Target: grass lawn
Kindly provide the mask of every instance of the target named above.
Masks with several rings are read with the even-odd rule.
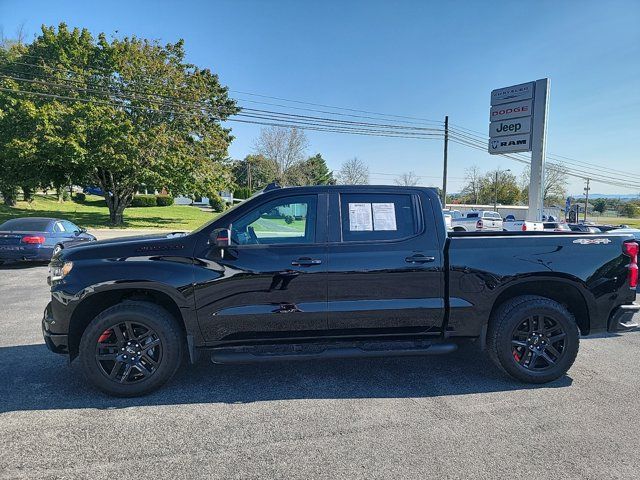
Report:
[[[102,197],[88,195],[86,202],[80,203],[71,200],[59,204],[54,196],[36,195],[30,206],[27,202],[19,201],[15,207],[7,207],[0,204],[0,224],[10,218],[32,216],[52,217],[66,219],[82,227],[97,229],[110,227],[108,210]],[[149,207],[127,208],[124,212],[124,225],[116,228],[138,228],[142,229],[155,228],[178,230],[191,230],[214,218],[218,215],[203,211],[196,207],[174,205],[165,207]]]
[[[597,216],[588,216],[588,221],[601,224],[620,225],[627,225],[633,228],[640,228],[640,218],[615,217]]]

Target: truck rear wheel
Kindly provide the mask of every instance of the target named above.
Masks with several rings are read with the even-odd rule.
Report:
[[[552,381],[564,375],[574,363],[579,347],[579,331],[574,318],[564,306],[548,298],[528,295],[514,298],[501,305],[491,318],[488,331],[487,345],[490,356],[496,365],[511,376],[521,381],[531,383],[544,383]]]
[[[147,394],[160,387],[174,375],[180,365],[183,354],[182,330],[170,313],[156,304],[145,302],[125,302],[109,308],[101,313],[89,324],[82,337],[79,350],[79,357],[81,368],[88,381],[101,390],[111,395],[123,397],[131,397]]]

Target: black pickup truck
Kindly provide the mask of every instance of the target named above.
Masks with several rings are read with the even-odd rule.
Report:
[[[104,391],[117,396],[141,395],[162,386],[176,371],[184,357],[193,362],[205,351],[215,363],[238,363],[281,360],[442,354],[454,351],[461,338],[473,339],[488,352],[497,366],[519,381],[538,383],[548,382],[565,374],[577,356],[580,335],[629,330],[635,327],[638,245],[631,236],[535,232],[447,233],[437,192],[427,188],[372,186],[330,186],[281,188],[274,185],[190,234],[178,233],[118,239],[69,248],[55,255],[50,265],[51,299],[41,325],[49,349],[78,359],[88,380]]]

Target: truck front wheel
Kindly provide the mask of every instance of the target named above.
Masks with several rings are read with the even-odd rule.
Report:
[[[544,383],[552,381],[564,375],[574,363],[579,347],[579,331],[574,318],[564,306],[553,300],[543,297],[527,295],[514,298],[507,301],[496,310],[490,321],[487,340],[487,345],[490,356],[495,364],[511,376],[521,381],[531,383]]]
[[[156,304],[145,302],[124,302],[111,307],[99,314],[89,325],[82,336],[79,351],[79,357],[81,368],[87,380],[102,391],[115,396],[128,397],[144,395],[160,387],[174,375],[180,365],[183,354],[183,345],[182,330],[170,313]]]

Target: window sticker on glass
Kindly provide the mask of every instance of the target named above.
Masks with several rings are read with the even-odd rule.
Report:
[[[374,230],[379,231],[393,231],[397,230],[395,210],[395,206],[394,203],[372,203],[373,213],[373,218]]]
[[[373,225],[371,207],[371,203],[349,203],[349,227],[350,231],[373,231]]]

